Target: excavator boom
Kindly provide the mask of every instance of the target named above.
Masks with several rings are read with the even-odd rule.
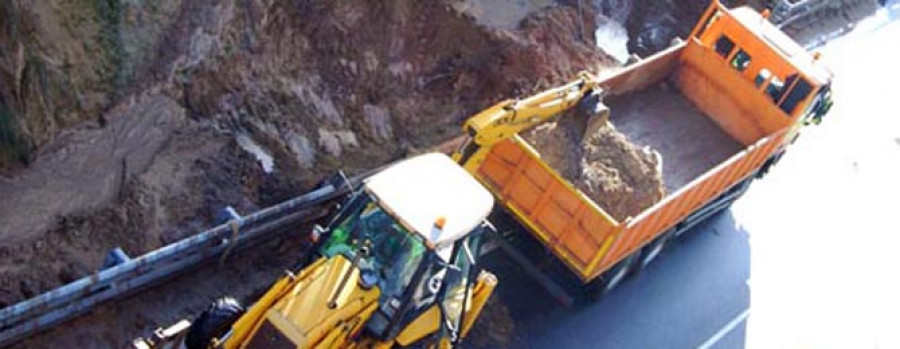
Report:
[[[469,118],[464,127],[474,134],[474,141],[481,146],[489,146],[534,126],[548,121],[560,114],[578,105],[583,98],[597,89],[597,79],[588,72],[582,72],[577,79],[564,85],[546,90],[524,99],[511,99],[503,101]]]
[[[560,115],[575,109],[579,109],[575,119],[582,124],[583,136],[591,134],[608,121],[609,110],[602,102],[604,91],[598,84],[599,79],[587,72],[581,72],[578,78],[564,85],[543,91],[523,99],[512,99],[501,102],[469,118],[463,127],[469,137],[458,151],[452,155],[454,159],[471,173],[480,165],[490,148],[497,143],[538,125],[551,121]]]

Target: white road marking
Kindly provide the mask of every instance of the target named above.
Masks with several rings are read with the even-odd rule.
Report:
[[[712,336],[703,343],[697,347],[700,349],[709,349],[725,336],[729,333],[741,323],[746,320],[749,315],[749,308],[737,316],[724,326]]]

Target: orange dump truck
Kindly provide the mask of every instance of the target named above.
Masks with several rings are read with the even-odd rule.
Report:
[[[534,260],[550,253],[583,284],[602,293],[614,287],[626,274],[651,262],[668,240],[728,205],[747,189],[749,183],[775,163],[797,136],[801,126],[818,122],[831,106],[830,91],[831,73],[813,56],[768,22],[766,13],[760,14],[749,8],[727,9],[714,0],[689,37],[665,50],[600,79],[587,75],[572,83],[523,100],[506,101],[471,118],[465,126],[470,137],[457,154],[457,159],[493,193],[507,216],[526,229],[504,235],[514,248],[512,254],[530,270],[542,271],[533,265],[548,263]],[[666,181],[667,196],[639,214],[617,221],[545,162],[538,150],[518,134],[588,100],[608,106],[609,120],[634,143],[656,149],[662,155],[662,172]],[[567,301],[566,294],[551,282],[550,290]]]

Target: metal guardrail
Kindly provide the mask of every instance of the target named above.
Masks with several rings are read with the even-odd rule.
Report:
[[[346,185],[331,183],[298,197],[239,218],[155,250],[134,259],[130,259],[35,297],[0,310],[0,346],[5,346],[84,313],[100,303],[128,295],[166,279],[234,248],[243,248],[259,242],[286,227],[321,217],[323,204],[349,193],[355,184],[361,182],[361,177],[351,181],[345,180]],[[233,228],[236,223],[239,233],[235,235]]]

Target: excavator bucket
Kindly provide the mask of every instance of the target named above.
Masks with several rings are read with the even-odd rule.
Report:
[[[576,130],[583,130],[581,137],[582,141],[594,134],[600,129],[609,125],[610,109],[602,101],[604,95],[603,90],[596,89],[585,96],[580,102],[574,113]]]

